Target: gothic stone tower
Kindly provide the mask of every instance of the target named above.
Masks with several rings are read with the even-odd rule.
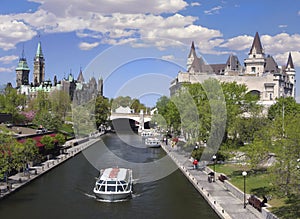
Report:
[[[41,42],[39,42],[38,45],[36,54],[34,60],[34,70],[33,74],[34,80],[34,85],[38,85],[42,82],[44,81],[45,75],[45,60],[43,55],[41,46]]]
[[[19,87],[22,85],[28,85],[29,83],[29,74],[30,70],[27,63],[26,59],[24,55],[24,49],[23,47],[22,55],[20,59],[19,60],[18,65],[15,70],[16,72],[16,86]]]

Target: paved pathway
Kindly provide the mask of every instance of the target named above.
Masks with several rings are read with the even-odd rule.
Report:
[[[35,166],[31,167],[29,173],[24,174],[23,172],[17,174],[9,177],[8,181],[8,185],[5,183],[0,184],[0,199],[5,197],[21,188],[23,186],[29,183],[33,180],[47,172],[72,157],[89,147],[99,140],[98,136],[95,136],[95,138],[93,138],[88,141],[73,147],[67,149],[65,153],[58,156],[54,159],[51,159],[45,162],[38,166]],[[98,134],[101,135],[102,133]]]
[[[218,180],[216,175],[216,182],[209,183],[207,173],[204,169],[208,169],[204,168],[201,170],[194,170],[192,164],[188,159],[190,155],[184,152],[173,148],[169,145],[165,146],[163,143],[162,147],[167,153],[174,161],[195,187],[202,195],[221,218],[244,219],[252,219],[263,218],[260,212],[259,212],[251,206],[247,205],[245,209],[243,202],[226,189],[221,181]]]

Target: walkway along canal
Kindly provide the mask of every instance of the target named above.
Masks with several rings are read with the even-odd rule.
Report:
[[[67,149],[66,148],[64,153],[58,156],[54,159],[50,159],[42,163],[38,166],[34,166],[30,168],[30,170],[25,176],[23,172],[18,173],[15,175],[9,177],[8,180],[8,185],[0,185],[0,199],[5,197],[10,194],[17,191],[21,188],[42,175],[47,172],[56,167],[70,158],[71,158],[100,140],[100,139],[95,137],[99,137],[105,133],[100,133],[94,137],[83,143],[77,145]]]
[[[261,213],[249,205],[245,208],[242,200],[238,196],[243,197],[243,193],[237,188],[228,182],[223,183],[217,180],[218,178],[216,175],[216,182],[210,183],[208,181],[208,173],[213,171],[207,167],[204,167],[204,170],[197,170],[193,169],[193,165],[189,159],[190,154],[188,154],[180,149],[172,147],[163,143],[162,146],[165,152],[169,155],[179,168],[205,199],[209,204],[221,218],[228,219],[232,218],[235,219],[255,219],[260,218],[277,219],[277,217],[264,208]],[[237,196],[233,195],[236,194]]]

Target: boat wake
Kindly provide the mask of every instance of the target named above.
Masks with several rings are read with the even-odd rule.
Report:
[[[127,201],[134,198],[138,197],[142,194],[136,194],[132,193],[131,197],[125,198],[127,199],[113,200],[114,201],[110,200],[101,199],[97,198],[94,194],[82,193],[87,197],[93,199],[97,200],[95,201],[104,202],[114,202],[112,203],[118,202],[122,202]]]
[[[95,195],[93,194],[83,193],[86,197],[90,198],[97,199]]]

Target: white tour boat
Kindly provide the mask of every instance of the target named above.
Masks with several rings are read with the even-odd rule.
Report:
[[[108,168],[100,171],[100,175],[95,184],[93,191],[97,198],[103,200],[108,201],[112,201],[123,200],[131,196],[132,192],[132,171],[131,169],[119,168]]]
[[[158,138],[154,138],[150,137],[145,139],[145,144],[149,147],[160,147],[161,145],[161,140]]]

